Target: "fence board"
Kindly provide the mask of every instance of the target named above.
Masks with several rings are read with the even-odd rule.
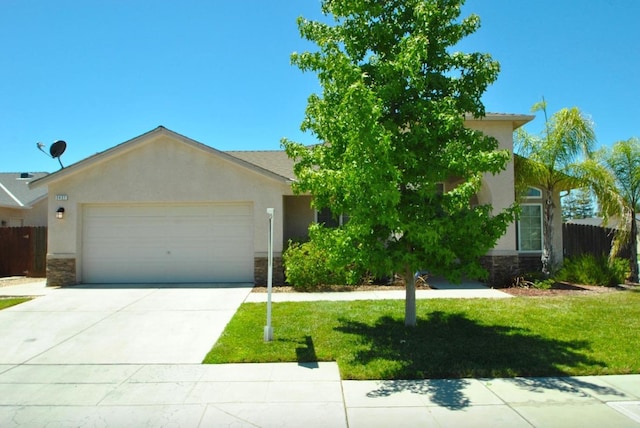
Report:
[[[563,226],[563,238],[564,256],[569,257],[578,256],[582,254],[591,254],[597,257],[602,255],[608,256],[611,250],[611,246],[615,231],[614,229],[588,225],[565,223]]]
[[[46,275],[47,227],[5,227],[0,229],[0,277],[5,276],[19,276],[42,277]]]

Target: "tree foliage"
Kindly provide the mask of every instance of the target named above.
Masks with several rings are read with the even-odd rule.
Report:
[[[637,248],[638,232],[637,217],[640,212],[640,139],[632,138],[628,140],[616,142],[611,148],[603,148],[595,153],[593,158],[583,165],[583,177],[589,181],[597,197],[601,213],[606,221],[612,217],[619,219],[611,255],[612,258],[627,249],[629,256],[630,281],[638,282],[638,257]]]
[[[574,219],[584,219],[593,217],[594,213],[594,208],[591,190],[588,188],[579,188],[581,189],[572,190],[562,198],[562,213],[563,221]]]
[[[415,285],[412,273],[422,268],[457,281],[464,274],[475,276],[485,274],[477,259],[493,247],[513,218],[513,208],[495,214],[489,205],[470,207],[470,199],[479,190],[483,173],[500,173],[511,158],[507,151],[497,151],[497,140],[464,127],[465,114],[481,117],[485,112],[480,96],[497,77],[499,66],[488,54],[454,52],[451,47],[479,28],[479,19],[475,14],[460,20],[461,0],[324,0],[321,9],[334,22],[328,23],[299,19],[298,24],[301,36],[317,45],[317,51],[292,54],[292,62],[303,71],[317,73],[323,93],[310,95],[302,127],[324,143],[309,148],[287,140],[282,140],[288,155],[296,160],[295,171],[298,178],[293,190],[312,194],[315,209],[328,207],[335,213],[348,213],[350,221],[337,229],[316,226],[312,239],[340,240],[336,250],[347,255],[344,244],[357,250],[357,261],[376,274],[404,273],[407,286],[406,325],[415,325]],[[437,184],[454,177],[462,183],[456,187],[440,193]],[[341,260],[346,265],[353,260]]]
[[[596,140],[593,123],[577,107],[561,109],[550,117],[547,116],[546,103],[544,99],[532,107],[532,112],[542,112],[545,119],[545,127],[540,135],[533,135],[521,128],[516,132],[515,143],[516,152],[524,158],[516,158],[516,171],[517,187],[522,189],[523,185],[541,187],[544,191],[543,232],[542,272],[548,278],[557,265],[557,261],[553,246],[554,230],[553,222],[556,206],[553,196],[557,192],[583,187],[585,183],[577,173],[577,168],[582,161],[590,156]]]

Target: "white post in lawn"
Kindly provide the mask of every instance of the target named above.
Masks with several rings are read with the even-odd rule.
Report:
[[[271,298],[272,288],[273,266],[273,226],[274,208],[267,208],[267,213],[269,217],[268,242],[268,262],[267,285],[267,324],[264,328],[264,341],[268,342],[273,340],[273,329],[271,325]]]

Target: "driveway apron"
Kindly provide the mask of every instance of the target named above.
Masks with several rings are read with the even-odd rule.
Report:
[[[0,336],[4,345],[0,348],[0,365],[27,364],[169,364],[200,363],[219,336],[239,306],[251,291],[252,284],[204,284],[182,285],[125,285],[79,286],[57,289],[26,303],[0,311]]]

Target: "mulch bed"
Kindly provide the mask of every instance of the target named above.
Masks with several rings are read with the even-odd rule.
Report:
[[[614,292],[623,288],[585,285],[580,285],[556,282],[550,289],[540,289],[533,287],[510,287],[499,290],[515,296],[533,297],[542,296],[567,295],[594,294],[600,294]]]
[[[516,287],[500,288],[499,290],[514,296],[531,297],[563,295],[581,295],[609,293],[627,289],[635,289],[640,290],[640,284],[629,284],[624,287],[609,287],[571,284],[558,282],[553,285],[550,289],[540,289],[533,287]],[[369,291],[392,290],[404,290],[404,285],[369,285],[347,286],[324,286],[308,291],[311,292],[346,292]],[[272,292],[277,293],[285,292],[294,293],[302,293],[305,291],[299,291],[290,286],[272,286]],[[252,291],[255,293],[266,293],[268,289],[264,286],[255,286]],[[416,289],[430,289],[430,287],[423,285],[418,285]]]

